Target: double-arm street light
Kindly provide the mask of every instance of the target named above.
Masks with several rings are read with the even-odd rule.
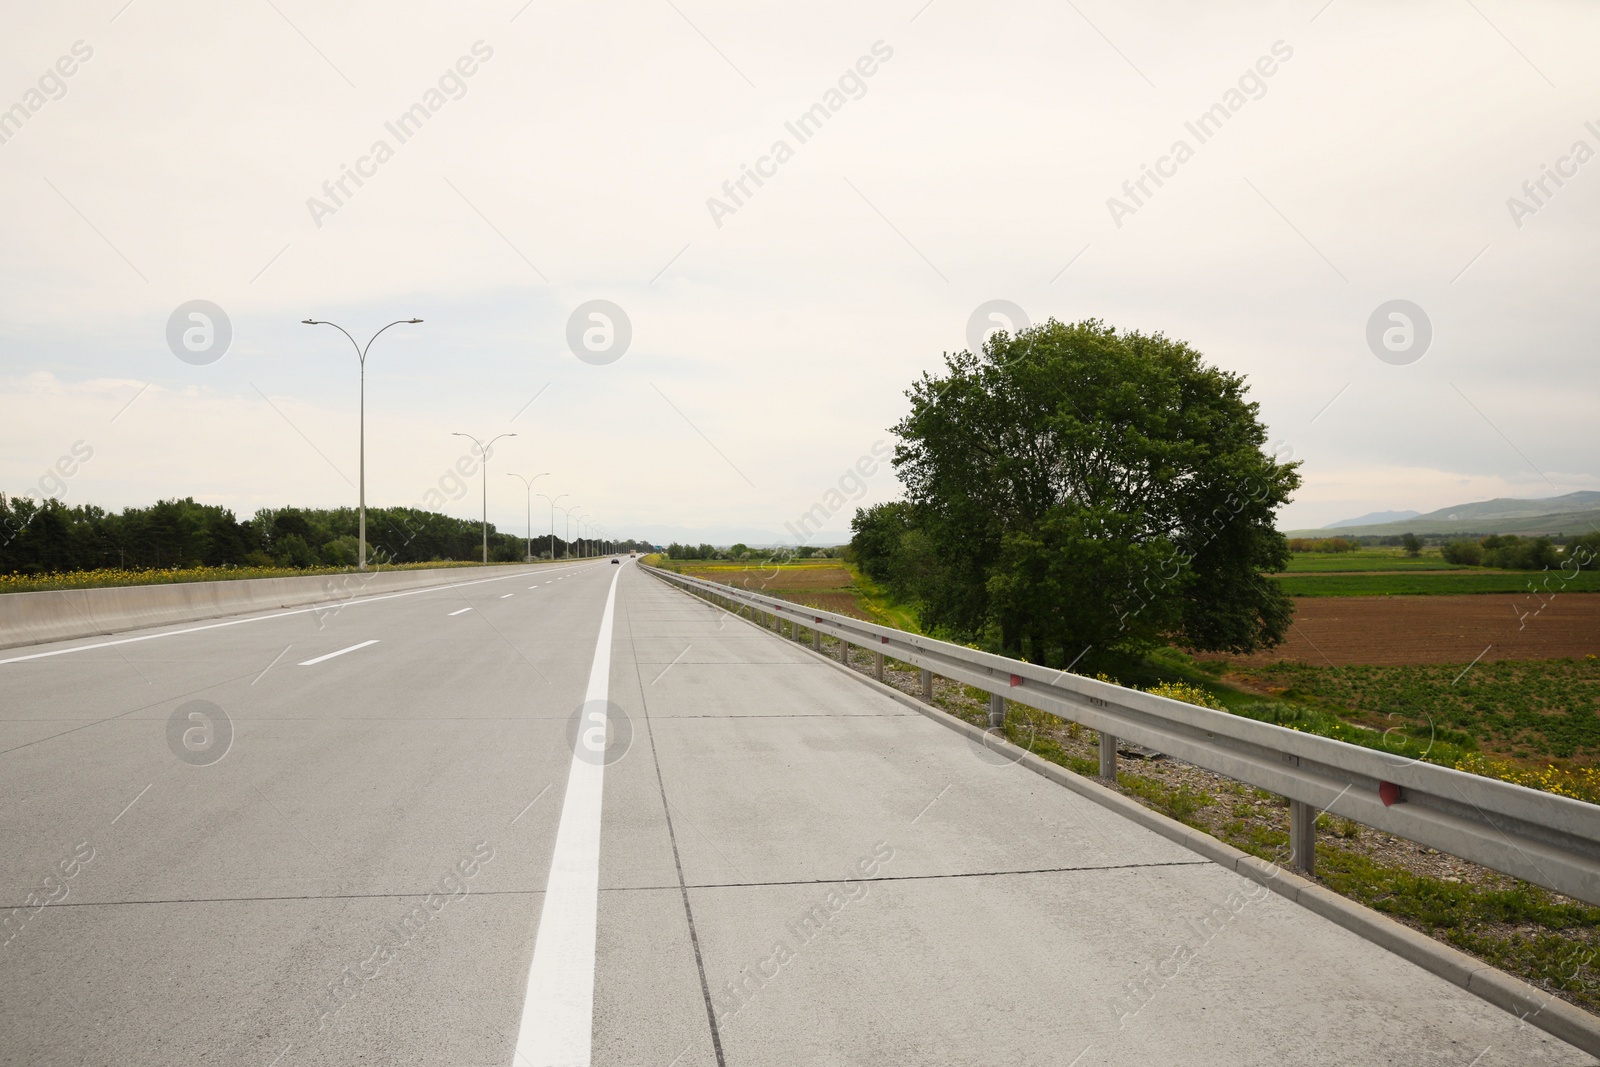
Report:
[[[519,474],[512,473],[507,475],[521,479],[525,484],[527,495],[527,521],[528,525],[527,546],[527,558],[532,560],[531,545],[531,485],[539,477],[545,476],[550,472],[541,472],[530,479]]]
[[[494,442],[505,437],[516,436],[516,433],[504,433],[490,439],[486,446],[473,435],[453,431],[453,436],[462,436],[472,440],[478,448],[483,461],[483,563],[488,564],[487,519],[487,468],[489,456],[489,450]]]
[[[545,494],[538,494],[550,504],[550,538],[551,556],[552,562],[555,558],[554,545],[554,532],[553,515],[556,508],[556,502],[570,494],[563,493],[553,498]]]
[[[387,329],[398,324],[420,324],[423,320],[416,318],[392,322],[373,334],[365,346],[358,344],[348,331],[334,323],[323,320],[316,320],[308,318],[302,324],[333,326],[350,339],[357,352],[360,365],[360,424],[359,431],[360,445],[358,557],[358,565],[361,570],[366,570],[365,502],[364,453],[364,370],[366,354],[372,342]]]

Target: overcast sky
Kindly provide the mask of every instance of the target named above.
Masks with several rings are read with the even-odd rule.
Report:
[[[370,349],[367,382],[368,503],[417,504],[442,486],[448,513],[477,517],[482,484],[451,481],[465,439],[508,432],[489,465],[489,518],[523,529],[526,475],[618,534],[728,541],[783,536],[903,415],[907,383],[963,346],[979,305],[1008,300],[1032,320],[1090,318],[1185,339],[1217,365],[1246,375],[1276,444],[1304,463],[1305,484],[1281,524],[1301,528],[1385,508],[1429,509],[1498,495],[1545,496],[1600,486],[1595,339],[1600,151],[1600,9],[1585,4],[1288,2],[1247,5],[962,2],[739,4],[655,0],[634,4],[99,1],[12,7],[0,44],[0,272],[0,490],[119,507],[184,494],[235,508],[355,504],[358,365],[350,341],[305,317],[337,321],[360,339],[401,317]],[[582,361],[568,344],[569,324],[594,299],[622,308],[632,340],[592,332]],[[886,468],[828,524],[842,538],[854,506],[899,495]],[[187,318],[196,299],[222,309],[232,337],[217,359],[220,323]],[[93,453],[68,479],[41,480],[73,448]]]

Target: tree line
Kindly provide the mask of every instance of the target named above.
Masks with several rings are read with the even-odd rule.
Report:
[[[668,545],[666,551],[668,558],[679,561],[690,560],[762,561],[819,558],[837,558],[843,554],[845,546],[824,547],[814,546],[752,548],[740,542],[723,548],[704,543],[697,545],[685,545],[674,542]]]
[[[1563,550],[1547,537],[1520,538],[1516,535],[1493,535],[1476,541],[1461,540],[1451,542],[1441,547],[1441,554],[1447,562],[1466,565],[1519,570],[1541,570],[1562,568],[1589,569],[1600,568],[1600,532],[1570,538]]]
[[[355,508],[319,509],[286,508],[260,510],[241,522],[230,509],[183,498],[112,512],[90,504],[70,506],[49,498],[42,502],[0,494],[0,573],[37,574],[113,567],[133,570],[198,566],[258,566],[271,567],[352,566],[357,562],[359,517]],[[368,556],[371,562],[395,564],[482,559],[482,523],[413,508],[368,508],[367,515]],[[489,525],[490,561],[511,562],[525,558],[527,539]],[[551,537],[534,537],[532,547],[535,557],[551,553]],[[643,541],[612,542],[618,551],[649,550]],[[569,544],[559,537],[554,539],[555,556],[565,555]]]

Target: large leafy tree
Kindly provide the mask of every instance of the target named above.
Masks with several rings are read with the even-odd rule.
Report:
[[[1085,649],[1133,651],[1167,640],[1204,650],[1245,652],[1281,641],[1293,606],[1267,573],[1287,563],[1287,544],[1274,527],[1274,514],[1300,482],[1294,464],[1279,463],[1262,451],[1267,436],[1241,377],[1208,365],[1188,345],[1162,336],[1118,331],[1095,320],[1066,325],[1053,320],[1016,335],[996,334],[981,353],[947,356],[946,374],[925,376],[908,391],[912,411],[898,424],[894,465],[908,492],[904,507],[857,514],[857,544],[865,566],[920,602],[924,623],[1037,661],[1072,660]]]

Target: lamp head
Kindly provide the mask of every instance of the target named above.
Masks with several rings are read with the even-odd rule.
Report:
[[[310,324],[312,325],[321,324],[318,320],[310,319],[302,320],[302,324]]]
[[[404,320],[408,323],[413,324],[419,324],[424,321],[419,318],[414,318],[409,320]]]

